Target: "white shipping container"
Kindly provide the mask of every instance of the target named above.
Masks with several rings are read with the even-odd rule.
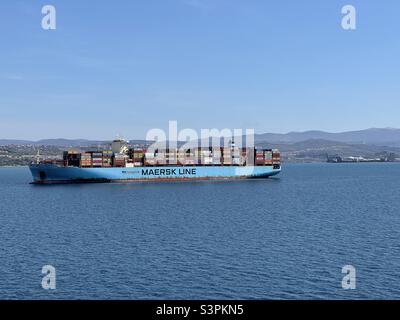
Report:
[[[233,158],[232,161],[233,164],[238,165],[241,163],[240,158]]]

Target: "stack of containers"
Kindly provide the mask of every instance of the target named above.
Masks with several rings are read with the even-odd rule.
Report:
[[[63,160],[66,161],[68,160],[68,151],[64,151],[63,154]]]
[[[197,165],[201,164],[201,148],[196,148],[194,151],[194,159],[195,165]]]
[[[229,148],[224,147],[222,152],[223,154],[223,164],[226,165],[232,165],[232,156],[231,149]]]
[[[91,167],[92,165],[92,157],[90,153],[81,153],[80,158],[80,167]]]
[[[110,150],[104,150],[103,153],[103,167],[111,167],[112,165],[112,160],[113,152]]]
[[[280,152],[278,150],[274,149],[273,151],[272,149],[272,164],[275,165],[279,165],[280,163]]]
[[[265,160],[264,159],[264,151],[262,150],[255,150],[255,165],[264,165]]]
[[[134,164],[133,159],[127,158],[126,161],[126,165],[124,166],[129,167],[134,167]]]
[[[165,150],[158,150],[155,157],[156,163],[157,165],[161,165],[162,166],[167,164],[166,153],[168,152]]]
[[[202,165],[211,165],[213,161],[212,154],[211,150],[208,148],[201,150],[201,156],[200,161]]]
[[[156,165],[156,159],[154,153],[148,152],[146,150],[145,155],[145,165],[148,166],[152,166]]]
[[[181,165],[194,165],[196,164],[195,159],[195,151],[192,149],[189,149],[185,150],[179,150],[177,154],[178,164]]]
[[[181,165],[185,165],[186,163],[186,159],[188,158],[187,151],[188,153],[187,149],[186,152],[183,150],[179,149],[178,153],[177,151],[177,156],[178,164]]]
[[[167,149],[166,152],[166,164],[175,165],[178,163],[177,154],[177,150],[175,149]]]
[[[222,163],[222,148],[218,147],[219,148],[214,148],[212,152],[212,164],[215,165],[221,165]]]
[[[95,167],[102,167],[103,163],[103,153],[97,151],[92,153],[92,166]]]
[[[271,165],[273,164],[272,157],[273,157],[272,150],[264,150],[264,153],[265,165]]]
[[[196,165],[197,163],[196,156],[195,158],[195,153],[194,149],[190,149],[186,154],[186,158],[184,164],[185,165]]]
[[[242,148],[240,152],[241,152],[241,165],[250,165],[249,157],[248,156],[250,153],[248,149],[244,148]]]
[[[63,154],[63,159],[66,163],[67,166],[77,166],[77,168],[80,164],[80,154],[77,152],[73,150],[69,150],[71,151],[65,151]]]
[[[134,166],[143,166],[144,162],[145,154],[145,150],[143,149],[134,149],[133,154],[133,162]]]
[[[237,166],[240,165],[241,165],[241,154],[239,148],[233,148],[233,150],[231,150],[232,154],[232,164]]]
[[[125,167],[126,165],[126,155],[122,153],[115,153],[114,156],[114,167]]]

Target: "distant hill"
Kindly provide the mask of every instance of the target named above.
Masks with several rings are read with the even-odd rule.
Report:
[[[390,128],[372,128],[364,130],[342,132],[336,133],[332,133],[321,131],[290,132],[285,134],[267,133],[255,135],[255,142],[267,141],[271,143],[294,143],[314,139],[320,139],[328,141],[332,141],[359,144],[368,144],[392,146],[396,146],[400,147],[400,129]]]
[[[111,141],[96,140],[78,139],[65,139],[59,138],[57,139],[44,139],[36,141],[24,140],[0,139],[0,145],[42,145],[51,146],[70,147],[89,146],[98,145],[102,145],[111,143]],[[144,140],[131,140],[131,143],[144,143]]]
[[[255,143],[265,142],[279,144],[289,144],[311,140],[317,140],[330,141],[354,144],[366,144],[382,146],[400,147],[400,129],[390,128],[372,128],[363,130],[332,133],[318,130],[299,132],[291,132],[283,134],[271,133],[255,134]],[[23,145],[45,145],[71,147],[93,145],[100,145],[110,143],[110,141],[79,139],[67,139],[59,138],[57,139],[46,139],[37,141],[21,140],[0,139],[0,145],[10,145],[14,144]],[[131,140],[132,143],[144,143],[144,140]]]
[[[0,145],[25,145],[34,144],[34,142],[28,140],[24,140],[6,139],[0,139]]]
[[[55,146],[74,147],[88,145],[94,145],[108,143],[105,141],[98,141],[82,139],[64,139],[60,138],[58,139],[45,139],[36,141],[24,140],[1,139],[0,140],[0,145],[42,145]]]

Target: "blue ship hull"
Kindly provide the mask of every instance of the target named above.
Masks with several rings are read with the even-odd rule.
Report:
[[[161,181],[190,180],[208,180],[213,179],[217,180],[234,179],[264,178],[276,175],[281,171],[281,167],[273,169],[273,166],[184,166],[130,167],[89,168],[73,167],[62,167],[51,164],[33,164],[29,167],[33,177],[33,183],[39,184],[60,183],[76,183],[101,182]]]

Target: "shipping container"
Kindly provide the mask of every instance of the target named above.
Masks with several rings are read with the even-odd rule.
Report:
[[[186,159],[182,162],[179,162],[183,165],[193,165],[197,164],[196,160],[194,159]]]
[[[268,151],[266,152],[265,152],[264,156],[265,160],[271,160],[272,158],[272,152]]]
[[[118,163],[114,163],[114,167],[125,167],[125,163],[121,163],[117,162]]]
[[[151,166],[156,165],[156,160],[154,159],[146,159],[145,161],[145,165]]]
[[[235,165],[240,165],[241,161],[241,159],[236,157],[234,158],[232,158],[232,164]]]
[[[167,163],[171,165],[177,165],[178,163],[178,159],[176,158],[169,158],[168,160],[167,158]]]
[[[200,160],[201,164],[208,165],[212,164],[213,160],[211,157],[202,157]]]

